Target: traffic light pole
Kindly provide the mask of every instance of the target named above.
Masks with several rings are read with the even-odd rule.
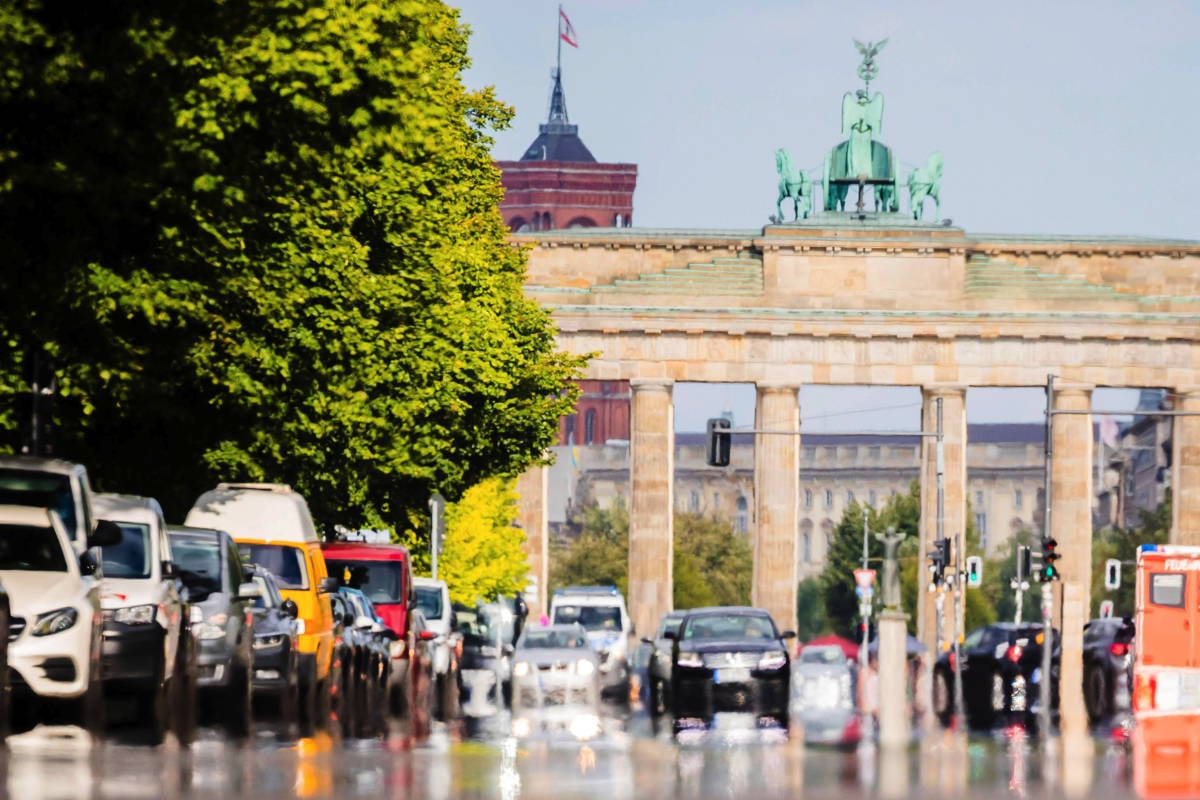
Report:
[[[1053,632],[1052,622],[1053,602],[1052,583],[1043,577],[1041,605],[1043,634],[1041,676],[1039,684],[1039,700],[1040,704],[1039,727],[1043,736],[1049,736],[1051,729],[1051,699]],[[1043,541],[1051,537],[1051,529],[1053,432],[1052,428],[1053,410],[1054,376],[1050,374],[1047,378],[1046,391],[1044,500],[1043,519]]]

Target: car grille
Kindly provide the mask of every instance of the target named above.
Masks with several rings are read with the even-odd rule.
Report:
[[[757,652],[728,652],[724,653],[710,653],[703,656],[705,666],[712,669],[730,667],[753,668],[758,664],[762,654]]]
[[[10,617],[8,637],[9,642],[15,641],[19,637],[26,627],[26,621],[24,617]]]

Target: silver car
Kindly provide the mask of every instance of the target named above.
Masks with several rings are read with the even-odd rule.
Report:
[[[514,735],[521,736],[536,732],[567,731],[584,740],[599,732],[600,674],[599,655],[589,646],[586,630],[577,623],[526,628],[516,643],[513,659],[512,678],[512,710]]]
[[[802,723],[806,743],[839,746],[855,745],[859,738],[859,721],[855,707],[855,673],[841,648],[836,645],[824,646],[810,646],[802,649],[793,667],[792,693],[792,717]]]

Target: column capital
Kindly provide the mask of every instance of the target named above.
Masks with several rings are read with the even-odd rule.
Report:
[[[669,378],[630,378],[629,383],[632,390],[664,391],[669,392],[673,389],[674,380]]]
[[[797,383],[793,382],[764,380],[766,381],[756,381],[755,385],[757,393],[782,393],[793,392],[798,394],[801,386]]]
[[[1069,396],[1077,396],[1082,395],[1090,397],[1096,387],[1092,384],[1067,381],[1060,381],[1056,380],[1054,384],[1054,394],[1056,398],[1060,395]]]
[[[923,396],[930,397],[936,397],[941,396],[945,397],[964,396],[968,388],[967,384],[947,383],[936,383],[932,384],[921,385],[921,389]]]

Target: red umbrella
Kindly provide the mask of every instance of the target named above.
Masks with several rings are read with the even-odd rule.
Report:
[[[797,648],[797,655],[804,647],[815,646],[823,646],[832,645],[840,647],[848,659],[854,659],[858,657],[859,646],[852,641],[832,633],[818,637],[800,645]]]

